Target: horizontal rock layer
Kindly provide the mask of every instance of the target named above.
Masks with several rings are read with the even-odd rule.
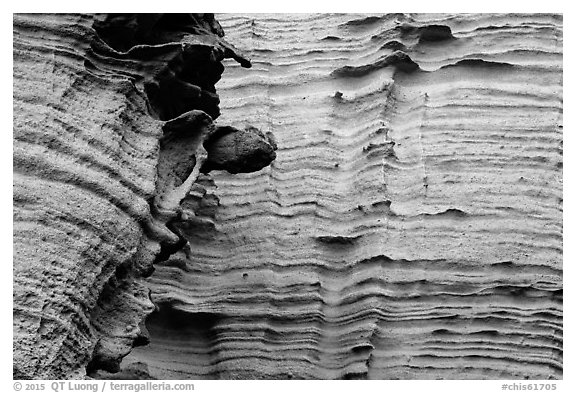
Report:
[[[99,370],[118,371],[120,361],[133,347],[149,341],[142,320],[156,308],[142,279],[153,273],[153,265],[184,246],[186,241],[180,238],[177,226],[187,223],[187,216],[195,216],[180,205],[200,173],[215,168],[203,168],[204,162],[213,163],[202,144],[207,141],[219,167],[237,172],[248,172],[267,166],[275,157],[273,144],[261,132],[224,127],[227,137],[217,136],[220,129],[211,122],[220,114],[214,86],[223,71],[222,59],[233,58],[249,68],[250,63],[221,38],[224,33],[212,14],[165,15],[143,14],[86,15],[82,14],[14,15],[14,142],[14,294],[14,379],[53,379],[82,378]],[[257,160],[258,165],[244,163],[246,157]],[[221,154],[222,143],[230,154]]]
[[[155,378],[345,378],[392,379],[560,379],[562,375],[562,16],[541,14],[423,15],[273,15],[218,15],[228,39],[251,55],[253,68],[247,71],[230,62],[218,86],[221,99],[221,122],[250,125],[277,135],[277,159],[271,166],[253,174],[213,174],[214,182],[204,179],[187,202],[197,208],[198,222],[184,230],[191,252],[175,254],[147,280],[159,310],[147,319],[151,344],[134,350],[123,363],[141,362]]]

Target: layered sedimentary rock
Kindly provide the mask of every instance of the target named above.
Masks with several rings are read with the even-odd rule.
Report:
[[[191,223],[196,213],[181,204],[200,176],[216,168],[237,173],[259,170],[275,158],[274,147],[266,136],[254,128],[240,130],[230,126],[216,126],[212,121],[220,114],[214,86],[223,71],[222,59],[232,57],[248,68],[251,64],[223,39],[223,31],[211,14],[179,15],[14,15],[14,378],[60,379],[86,376],[99,370],[118,371],[120,362],[134,346],[145,345],[149,341],[143,321],[155,308],[143,279],[153,273],[154,266],[188,245],[178,229]]]
[[[229,39],[248,53],[254,66],[247,71],[230,62],[218,86],[223,123],[250,125],[277,135],[277,160],[260,172],[243,175],[214,174],[213,181],[200,182],[191,201],[203,223],[182,231],[194,252],[178,252],[161,264],[147,281],[158,310],[146,320],[151,344],[135,349],[124,361],[123,366],[145,369],[155,378],[268,378],[469,379],[520,378],[549,379],[562,378],[562,17],[555,15],[391,15],[217,15]]]
[[[188,379],[247,378],[487,379],[502,378],[562,378],[562,16],[541,14],[457,15],[218,15],[198,15],[16,15],[14,21],[14,378],[67,378],[74,377]],[[253,63],[239,53],[227,41],[244,50]]]

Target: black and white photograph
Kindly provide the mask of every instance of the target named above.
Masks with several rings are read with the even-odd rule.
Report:
[[[216,12],[212,13],[13,13],[12,190],[12,379],[24,390],[58,391],[50,383],[32,389],[27,380],[72,381],[59,391],[82,391],[94,380],[114,385],[114,381],[196,381],[181,390],[200,390],[202,380],[448,380],[511,381],[484,391],[527,390],[559,391],[563,376],[563,13],[548,12],[461,13],[433,12],[325,12],[305,13]],[[210,2],[188,6],[188,10],[210,10]]]

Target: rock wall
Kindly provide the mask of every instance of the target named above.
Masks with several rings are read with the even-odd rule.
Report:
[[[562,378],[562,16],[541,14],[463,15],[218,15],[189,16],[18,15],[14,16],[14,378],[149,378],[170,379],[261,378],[428,379]],[[228,40],[248,53],[251,63],[221,37],[225,30]]]
[[[171,15],[14,15],[14,378],[64,379],[85,377],[99,371],[118,372],[120,362],[134,346],[145,345],[149,340],[142,320],[156,308],[143,279],[153,274],[154,266],[182,248],[190,248],[178,229],[195,218],[194,211],[182,207],[182,201],[202,174],[221,168],[235,173],[259,170],[275,158],[274,147],[267,136],[252,127],[243,131],[230,126],[215,126],[212,120],[219,115],[219,100],[214,87],[224,68],[220,61],[229,56],[248,68],[251,64],[222,39],[223,31],[211,14]]]
[[[562,17],[554,15],[277,15],[217,15],[228,38],[251,57],[253,66],[249,71],[230,63],[217,86],[221,96],[221,121],[252,124],[264,131],[274,131],[278,143],[277,160],[260,172],[244,175],[215,174],[203,213],[214,225],[186,232],[195,253],[172,256],[148,281],[160,310],[146,321],[152,338],[149,346],[137,348],[124,363],[145,363],[157,378],[205,378],[548,379],[562,378]],[[217,211],[207,208],[214,199],[220,201]]]

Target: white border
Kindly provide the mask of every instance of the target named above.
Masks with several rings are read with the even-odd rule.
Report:
[[[12,12],[135,12],[167,12],[295,12],[523,12],[551,12],[564,14],[564,47],[569,50],[564,52],[564,90],[565,108],[574,108],[574,46],[574,18],[565,2],[557,0],[505,2],[501,0],[463,1],[417,1],[393,2],[382,0],[357,0],[345,2],[294,0],[275,4],[270,1],[238,0],[195,2],[121,2],[117,0],[79,1],[6,1],[2,6],[1,19],[2,61],[3,75],[11,75],[13,71],[11,41]],[[564,381],[547,381],[557,383],[559,387],[556,391],[576,391],[568,386],[574,385],[576,366],[574,355],[574,335],[575,331],[574,312],[574,244],[576,237],[574,226],[574,191],[576,175],[574,157],[574,114],[569,109],[564,115],[564,171],[565,175],[564,198],[564,238],[573,240],[564,242],[564,275],[565,279],[564,308]],[[321,381],[322,385],[313,381],[293,381],[289,383],[262,381],[255,382],[239,381],[197,381],[197,391],[228,390],[252,392],[276,390],[285,391],[296,389],[310,390],[363,388],[373,390],[444,392],[499,392],[502,381],[355,381]],[[12,315],[12,216],[11,212],[12,200],[12,81],[2,80],[2,120],[5,125],[2,129],[0,148],[2,184],[4,192],[0,193],[2,212],[0,217],[3,260],[1,294],[1,315]],[[1,354],[0,381],[7,391],[12,391],[12,319],[1,324]]]

